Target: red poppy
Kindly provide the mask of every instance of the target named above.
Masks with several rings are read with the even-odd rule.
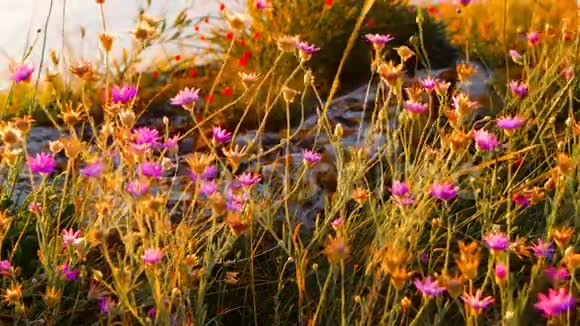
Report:
[[[200,40],[205,41],[206,39],[206,38],[203,34],[201,37],[200,35]]]
[[[230,32],[226,34],[226,38],[230,40],[231,40],[235,37],[234,36],[233,32]]]
[[[253,37],[255,40],[259,40],[261,37],[261,33],[259,32],[255,32]]]
[[[152,77],[154,78],[158,78],[160,75],[158,71],[153,71],[152,73]]]
[[[193,77],[197,76],[197,70],[195,69],[190,69],[189,74],[192,78]]]
[[[208,103],[212,103],[214,101],[214,97],[210,95],[209,94],[206,98],[206,100]]]
[[[244,54],[243,57],[248,58],[248,59],[252,57],[252,52],[250,50],[246,50],[245,52],[244,50]]]
[[[220,3],[219,10],[221,11],[225,10],[225,5],[222,3]]]
[[[181,60],[181,55],[175,55],[175,60],[177,61]]]
[[[333,0],[326,0],[325,2],[326,6],[332,6],[333,4]]]
[[[206,17],[204,20],[205,23],[209,23],[209,17]]]
[[[231,87],[227,86],[222,90],[222,95],[225,96],[232,96],[233,94],[233,89]]]
[[[246,41],[242,39],[241,41],[240,39],[240,46],[245,46],[246,45]]]
[[[199,26],[195,26],[194,29],[197,33],[200,29]]]
[[[240,57],[242,58],[239,58],[239,65],[242,66],[246,66],[248,61],[248,58],[244,57]]]

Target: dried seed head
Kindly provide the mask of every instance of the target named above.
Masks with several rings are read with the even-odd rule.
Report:
[[[281,90],[285,101],[289,104],[289,103],[293,103],[296,96],[299,92],[295,90],[285,86],[283,86]]]
[[[59,60],[58,55],[57,55],[55,50],[53,49],[51,49],[50,52],[50,58],[53,64],[56,66],[59,64]]]
[[[193,172],[200,176],[202,175],[206,167],[210,165],[215,159],[214,155],[202,153],[197,152],[192,154],[185,156],[185,161]]]
[[[64,146],[65,154],[69,159],[76,158],[77,158],[84,149],[84,144],[77,137],[73,136],[73,137],[64,138],[60,139]]]
[[[408,47],[403,45],[395,49],[400,58],[401,58],[402,62],[405,62],[412,58],[416,54]]]
[[[352,197],[357,203],[361,205],[365,203],[368,198],[370,194],[368,190],[363,188],[355,188],[352,193]]]
[[[64,145],[62,141],[59,139],[58,139],[54,141],[49,141],[49,147],[51,151],[55,154],[56,154],[63,150],[64,149]]]
[[[106,33],[103,33],[99,34],[99,40],[102,47],[104,51],[108,53],[109,52],[111,51],[113,43],[113,36],[110,34]]]
[[[557,167],[560,173],[564,175],[568,175],[572,172],[573,172],[577,165],[567,154],[563,153],[559,153],[557,156]]]
[[[228,160],[229,163],[234,170],[238,167],[242,158],[244,157],[246,149],[246,146],[244,146],[240,149],[238,144],[236,144],[235,147],[228,150],[226,148],[222,148],[222,151],[224,155]]]
[[[349,257],[350,251],[350,247],[348,241],[342,234],[339,234],[334,237],[330,237],[326,246],[324,252],[328,259],[331,264],[335,264],[339,263]]]
[[[132,128],[135,123],[136,119],[135,113],[130,109],[123,109],[119,114],[119,119],[122,125],[126,128]]]
[[[458,77],[461,82],[465,82],[469,80],[477,71],[477,67],[464,63],[458,63],[456,67],[456,72],[457,70]]]
[[[142,20],[131,32],[132,35],[139,41],[144,43],[156,37],[158,33],[157,30],[154,25],[149,22]]]
[[[230,227],[233,233],[237,236],[238,236],[244,232],[249,226],[242,218],[240,214],[234,213],[229,213],[227,217],[226,218],[226,222]]]
[[[292,52],[296,50],[300,41],[299,37],[297,36],[291,36],[286,35],[279,37],[277,40],[277,45],[278,49],[282,52]]]
[[[390,279],[393,286],[398,290],[402,290],[405,286],[409,278],[412,273],[408,271],[406,267],[402,266],[403,267],[398,267],[390,274],[391,278]]]
[[[15,128],[13,124],[11,123],[3,123],[1,124],[0,125],[0,139],[1,137],[3,143],[10,146],[18,144],[22,141],[22,133],[19,129]]]
[[[241,81],[244,87],[244,88],[248,89],[250,87],[259,79],[259,75],[258,75],[255,73],[251,73],[239,72],[238,74]]]
[[[30,130],[32,128],[32,124],[35,120],[29,115],[26,115],[22,117],[15,117],[13,120],[14,126],[24,134],[27,134]]]
[[[238,13],[232,15],[228,13],[225,13],[225,17],[228,22],[230,26],[233,30],[240,31],[244,29],[246,24],[246,16],[242,14]]]
[[[574,233],[574,229],[570,227],[561,227],[563,228],[555,229],[551,232],[552,238],[559,248],[563,249],[567,247]]]
[[[339,122],[335,127],[334,132],[333,134],[336,139],[342,139],[342,138],[344,134],[344,130],[341,124]]]
[[[70,101],[64,107],[62,111],[59,115],[65,124],[70,127],[74,126],[83,120],[84,116],[83,105],[79,104],[75,109]]]
[[[410,299],[406,296],[401,300],[401,309],[402,307],[403,311],[407,311],[411,304],[411,303]]]
[[[4,147],[4,148],[1,154],[2,162],[3,163],[7,164],[8,166],[13,167],[16,165],[18,158],[22,152],[22,150],[20,149],[12,149],[8,147]]]
[[[402,81],[403,69],[403,65],[395,65],[391,62],[387,62],[389,63],[384,63],[380,64],[378,68],[378,72],[384,82],[386,82],[388,86],[394,88],[398,86]]]
[[[75,64],[73,64],[69,65],[69,71],[74,75],[79,78],[83,80],[88,81],[92,79],[94,74],[94,69],[91,63],[84,61],[82,61]]]
[[[45,303],[48,307],[54,307],[60,302],[62,294],[61,290],[54,287],[48,286],[44,295],[43,294],[43,299]]]
[[[4,299],[3,301],[7,303],[9,305],[14,305],[20,303],[20,300],[22,296],[22,286],[21,284],[15,285],[17,284],[12,283],[8,289],[5,289]]]

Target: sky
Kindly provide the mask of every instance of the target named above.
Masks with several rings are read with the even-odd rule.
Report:
[[[63,22],[64,24],[64,45],[70,46],[74,51],[68,51],[68,62],[77,61],[81,59],[92,59],[98,56],[98,34],[103,30],[99,7],[94,0],[0,0],[0,66],[0,78],[5,79],[8,73],[10,62],[20,61],[26,50],[27,44],[31,44],[38,35],[38,40],[33,49],[31,58],[35,63],[39,61],[44,33],[37,34],[36,31],[43,28],[52,1],[53,5],[48,28],[46,54],[51,49],[55,49],[59,54],[63,46]],[[134,27],[136,17],[140,7],[144,6],[147,0],[106,0],[104,8],[108,32],[115,36],[118,43],[127,46],[131,44],[130,30]],[[200,16],[208,14],[215,14],[219,5],[218,0],[151,0],[152,5],[146,12],[152,16],[162,17],[167,14],[174,17],[184,8],[191,8],[187,13],[192,16]],[[82,42],[80,36],[81,25],[86,31],[86,40]],[[118,51],[122,48],[117,46]]]

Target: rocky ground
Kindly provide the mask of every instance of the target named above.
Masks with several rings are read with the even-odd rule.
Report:
[[[323,155],[323,161],[308,171],[305,177],[305,186],[302,190],[299,201],[291,203],[290,209],[306,223],[311,223],[316,215],[323,210],[327,196],[336,189],[336,172],[334,164],[336,160],[336,148],[330,143],[327,134],[318,134],[313,130],[317,127],[319,116],[315,114],[306,118],[302,124],[291,131],[292,134],[296,133],[297,137],[291,141],[289,155],[296,168],[302,163],[302,150],[315,148]],[[327,114],[328,119],[333,126],[340,123],[344,129],[344,135],[341,141],[341,151],[347,152],[351,148],[356,148],[362,145],[363,140],[370,132],[370,121],[375,93],[372,89],[368,93],[365,85],[353,91],[334,99]],[[266,132],[260,136],[263,148],[265,152],[277,145],[280,148],[261,158],[260,163],[262,177],[266,180],[281,182],[285,167],[285,149],[284,140],[287,131],[283,130],[279,132]],[[457,85],[473,99],[481,102],[484,106],[489,108],[491,95],[487,83],[492,76],[480,66],[479,72],[473,76],[469,83]],[[39,126],[31,129],[28,139],[28,151],[30,155],[47,150],[49,141],[58,139],[61,135],[58,130],[51,127]],[[190,191],[184,196],[183,192],[190,180],[186,168],[179,168],[177,174],[166,179],[166,187],[170,194],[170,199],[187,199],[192,196]],[[29,191],[29,176],[25,173],[20,176],[15,194],[21,202]],[[196,150],[196,141],[192,136],[182,140],[179,145],[180,156]],[[257,130],[248,130],[238,135],[232,142],[241,146],[245,145],[256,136]],[[373,138],[372,147],[367,152],[372,158],[387,141],[383,136]],[[163,126],[162,117],[149,119],[145,122],[140,120],[140,125]],[[182,125],[188,122],[182,117],[172,117],[171,125]],[[434,75],[442,75],[455,68],[434,71]],[[419,73],[411,82],[423,77],[424,73]],[[391,127],[395,127],[397,121],[390,121]],[[64,164],[64,158],[60,161]]]

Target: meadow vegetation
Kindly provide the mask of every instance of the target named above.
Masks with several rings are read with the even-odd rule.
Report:
[[[277,324],[322,325],[576,325],[580,284],[576,278],[580,264],[580,170],[579,50],[578,7],[571,1],[464,0],[416,7],[405,1],[373,0],[250,0],[245,12],[232,12],[227,5],[216,4],[219,17],[192,17],[187,9],[172,17],[150,17],[145,6],[131,32],[134,44],[118,59],[110,52],[119,44],[103,23],[98,57],[73,62],[57,50],[45,49],[42,63],[32,61],[27,54],[13,63],[9,90],[0,95],[1,184],[0,227],[1,321],[25,325],[127,324],[150,325]],[[138,68],[145,50],[157,44],[198,41],[206,50],[203,57],[185,51],[161,57],[145,68]],[[60,137],[34,145],[33,136],[39,124],[57,129]],[[475,76],[486,75],[485,92],[474,92]],[[104,21],[108,0],[97,0],[95,5]],[[339,97],[362,86],[362,97]]]

